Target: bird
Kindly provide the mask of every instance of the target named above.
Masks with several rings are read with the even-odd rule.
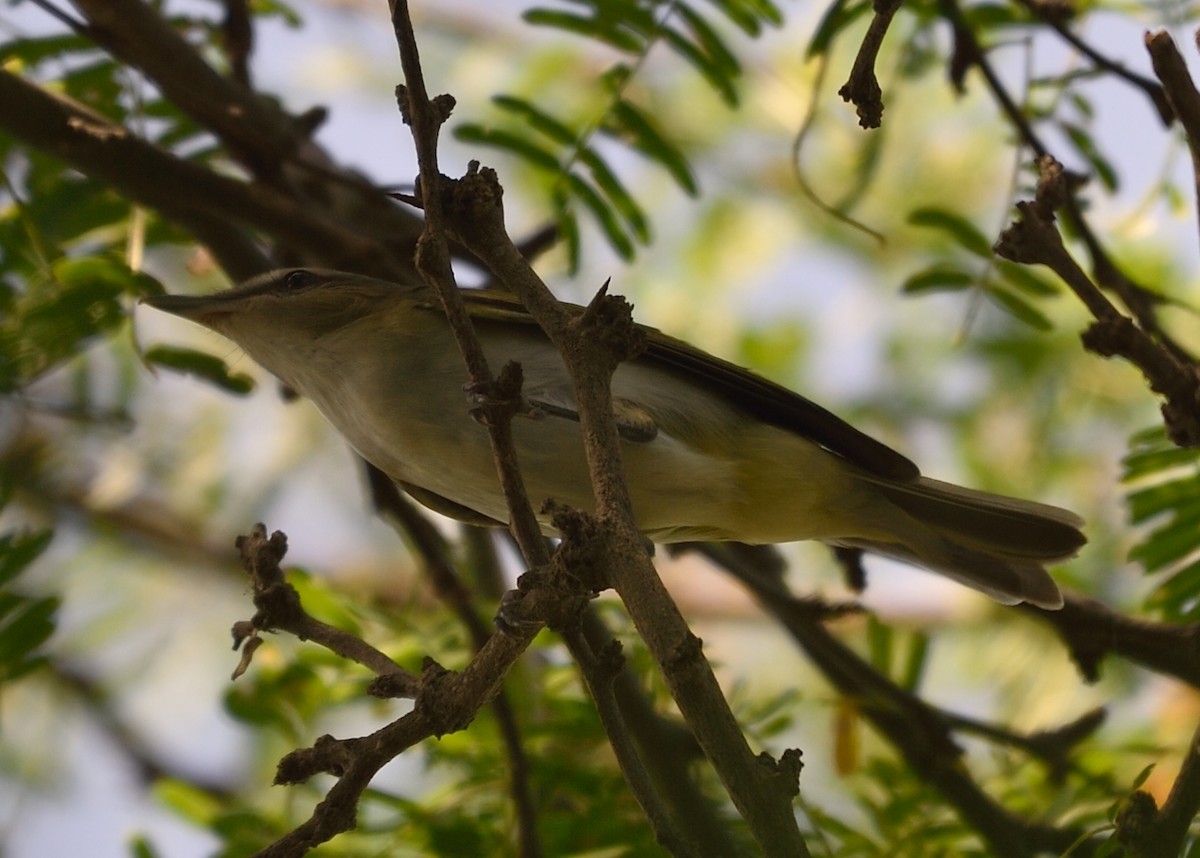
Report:
[[[924,476],[911,460],[803,396],[650,327],[640,326],[647,341],[643,352],[618,366],[611,380],[614,413],[635,522],[646,538],[655,542],[718,541],[770,544],[809,540],[876,553],[941,574],[1007,604],[1026,602],[1049,611],[1062,607],[1062,593],[1045,567],[1071,559],[1086,541],[1079,516],[1062,508],[954,485]],[[472,418],[462,359],[441,304],[426,285],[394,283],[354,273],[294,267],[266,273],[211,295],[160,295],[143,298],[145,304],[202,325],[234,342],[257,363],[311,402],[360,455],[426,506],[458,520],[500,526],[509,520],[486,428]],[[526,488],[535,509],[548,498],[585,510],[594,506],[572,383],[560,355],[515,295],[498,289],[462,289],[461,294],[488,362],[521,364],[523,405],[511,429]],[[547,514],[538,519],[545,535],[555,535]]]

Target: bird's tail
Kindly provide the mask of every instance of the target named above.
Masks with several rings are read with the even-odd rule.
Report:
[[[874,489],[909,520],[898,531],[904,534],[902,542],[872,539],[853,539],[840,542],[933,569],[1009,605],[1025,601],[1046,609],[1059,609],[1063,603],[1062,594],[1044,566],[1071,558],[1086,541],[1080,518],[1065,509],[974,490],[922,477],[909,483],[868,478]]]

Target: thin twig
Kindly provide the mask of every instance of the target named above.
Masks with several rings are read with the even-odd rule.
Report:
[[[345,658],[365,666],[377,675],[390,677],[394,688],[403,687],[415,694],[417,679],[383,653],[356,635],[317,620],[304,610],[298,593],[287,581],[279,564],[287,550],[286,536],[278,530],[268,538],[265,526],[257,523],[249,535],[238,537],[237,545],[243,567],[251,579],[256,614],[252,620],[234,624],[235,648],[260,631],[287,631],[300,639],[314,642]]]
[[[703,543],[695,547],[732,573],[786,629],[833,686],[884,735],[921,779],[935,787],[969,824],[981,834],[994,854],[1014,858],[1032,857],[1045,851],[1062,852],[1078,838],[1080,831],[1025,821],[998,804],[971,778],[961,760],[961,751],[951,735],[951,718],[891,681],[831,634],[823,625],[829,609],[822,602],[794,597],[783,588],[776,574],[725,551],[710,552]]]
[[[1158,326],[1156,315],[1157,297],[1131,279],[1113,261],[1084,217],[1076,197],[1072,192],[1064,202],[1063,214],[1071,229],[1085,245],[1091,258],[1093,273],[1099,285],[1119,296],[1142,328],[1154,336],[1178,357],[1186,360],[1186,352],[1169,338]],[[971,29],[956,0],[939,0],[939,11],[951,25],[954,35],[952,76],[959,84],[971,66],[977,68],[983,76],[989,90],[1020,139],[1039,159],[1049,154],[1049,150],[1036,132],[1020,107],[1005,88]]]
[[[308,258],[319,258],[329,265],[402,280],[412,271],[399,243],[393,248],[385,247],[270,188],[241,182],[214,172],[198,164],[184,161],[133,135],[127,129],[77,103],[39,87],[11,73],[0,71],[0,128],[32,147],[58,158],[107,185],[126,198],[154,209],[205,241],[226,270],[237,279],[259,273],[271,266],[245,228],[264,233]]]
[[[1162,82],[1169,104],[1183,127],[1193,166],[1194,198],[1196,205],[1200,208],[1200,93],[1196,89],[1186,64],[1169,33],[1165,31],[1145,34],[1145,45],[1150,56],[1155,73]],[[1200,228],[1200,211],[1197,211],[1197,224]]]
[[[441,95],[431,101],[426,90],[416,39],[406,0],[390,0],[390,10],[405,82],[396,92],[403,116],[412,131],[420,173],[419,195],[425,215],[425,228],[417,244],[416,262],[419,273],[439,297],[467,367],[472,386],[489,404],[484,420],[489,432],[501,485],[510,511],[510,525],[529,566],[544,566],[548,561],[547,550],[524,487],[511,430],[511,411],[502,407],[506,401],[515,402],[520,396],[520,368],[509,369],[500,385],[494,380],[462,297],[458,292],[450,262],[437,149],[440,130],[455,104],[451,95]]]
[[[1040,175],[1036,197],[1033,201],[1018,203],[1019,219],[1003,232],[995,247],[996,253],[1015,262],[1046,265],[1066,282],[1098,321],[1083,333],[1083,343],[1088,350],[1105,357],[1119,355],[1141,370],[1151,389],[1164,397],[1162,411],[1165,425],[1172,440],[1180,446],[1200,446],[1200,374],[1193,363],[1180,360],[1172,350],[1156,340],[1117,309],[1088,277],[1069,254],[1056,225],[1054,212],[1073,196],[1069,178],[1054,158],[1044,157],[1039,162]]]
[[[376,467],[364,462],[373,504],[377,512],[408,536],[423,561],[427,577],[432,581],[436,595],[449,604],[469,632],[476,652],[484,646],[492,631],[475,608],[471,593],[453,566],[449,554],[449,548],[439,531],[402,496],[394,483]],[[518,820],[521,858],[537,858],[542,852],[537,832],[537,813],[529,783],[529,764],[513,708],[506,693],[502,690],[491,703],[509,763],[509,786]]]
[[[904,0],[874,0],[873,7],[875,13],[856,55],[849,78],[838,93],[846,101],[855,105],[860,126],[867,129],[880,127],[883,111],[882,92],[875,73],[875,64],[885,36],[895,14]]]
[[[230,64],[230,77],[248,91],[252,89],[249,61],[254,45],[253,24],[247,0],[224,0],[226,13],[221,25],[224,48]]]
[[[1162,88],[1156,82],[1129,70],[1122,64],[1112,60],[1097,51],[1084,41],[1065,24],[1063,16],[1054,13],[1051,9],[1064,7],[1048,3],[1043,0],[1017,0],[1019,4],[1041,21],[1048,25],[1065,41],[1090,60],[1094,66],[1123,80],[1143,92],[1152,103],[1164,125],[1168,127],[1175,120],[1175,115]]]
[[[573,314],[557,302],[509,239],[504,228],[500,186],[493,171],[473,165],[467,176],[459,180],[454,192],[457,236],[520,298],[561,353],[572,378],[595,499],[602,544],[596,548],[606,558],[604,564],[637,629],[658,664],[677,704],[762,849],[773,856],[808,855],[790,805],[798,769],[790,756],[769,763],[753,756],[699,646],[654,570],[632,518],[613,415],[609,379],[619,362],[639,347],[627,304],[600,293],[583,315]]]

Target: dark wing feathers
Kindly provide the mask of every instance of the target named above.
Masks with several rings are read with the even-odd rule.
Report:
[[[810,400],[732,363],[712,356],[682,341],[645,326],[639,326],[647,336],[647,349],[637,360],[663,367],[693,378],[703,386],[765,422],[796,433],[843,457],[876,476],[893,481],[906,482],[919,478],[919,469],[911,460],[859,430]],[[490,316],[531,325],[536,324],[520,302],[509,293],[492,290],[468,290],[463,293],[468,306],[487,307]]]

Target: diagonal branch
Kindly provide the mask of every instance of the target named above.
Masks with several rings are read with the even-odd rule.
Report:
[[[1081,336],[1086,349],[1104,357],[1121,356],[1142,371],[1152,390],[1165,398],[1162,408],[1164,423],[1173,442],[1180,446],[1200,446],[1200,372],[1193,361],[1185,361],[1169,346],[1154,338],[1131,319],[1121,314],[1067,252],[1055,221],[1055,210],[1065,205],[1072,195],[1069,179],[1061,165],[1050,156],[1039,159],[1039,181],[1035,199],[1018,203],[1019,219],[1003,232],[994,249],[998,255],[1016,262],[1045,265],[1057,274],[1076,294],[1097,320]]]
[[[391,521],[396,528],[406,534],[424,563],[426,576],[431,580],[438,597],[449,604],[469,633],[476,652],[485,645],[492,632],[474,607],[471,591],[453,566],[446,541],[429,520],[401,495],[396,485],[378,468],[364,462],[373,505],[379,515]],[[491,703],[509,761],[510,791],[518,819],[518,834],[521,839],[520,854],[523,858],[533,858],[542,854],[537,837],[537,813],[529,782],[529,761],[522,742],[514,710],[506,693],[502,690]]]
[[[1164,30],[1145,35],[1145,46],[1150,55],[1155,73],[1162,82],[1169,104],[1182,125],[1192,161],[1196,204],[1200,207],[1200,93],[1196,89],[1186,64],[1169,33]],[[1200,215],[1196,221],[1200,227]]]
[[[1152,334],[1181,359],[1186,359],[1185,351],[1164,334],[1157,323],[1156,308],[1161,299],[1134,281],[1111,259],[1084,216],[1075,194],[1071,192],[1063,203],[1063,214],[1072,230],[1084,244],[1091,258],[1092,271],[1099,285],[1119,296],[1142,328]],[[1039,159],[1049,154],[1049,149],[1034,130],[1031,122],[1003,84],[969,25],[958,2],[954,0],[938,0],[939,13],[950,23],[954,36],[952,76],[959,84],[971,66],[977,68],[1005,117],[1021,140]]]
[[[603,524],[602,566],[614,576],[617,589],[661,669],[685,717],[762,848],[772,856],[808,855],[790,805],[798,768],[791,762],[767,765],[753,756],[698,645],[653,569],[631,515],[632,508],[624,481],[608,381],[618,362],[634,349],[628,307],[601,294],[585,314],[575,320],[554,298],[507,236],[503,220],[502,191],[493,172],[473,166],[466,177],[445,190],[436,161],[437,131],[449,110],[448,96],[431,102],[425,90],[416,42],[405,1],[393,0],[392,12],[406,83],[401,99],[416,142],[421,172],[421,194],[428,227],[418,246],[418,267],[438,290],[469,364],[474,365],[465,313],[455,293],[442,228],[451,212],[456,234],[527,307],[562,354],[573,380],[599,521]],[[515,534],[524,551],[533,537]],[[628,333],[613,333],[622,317]],[[523,510],[513,510],[515,518],[523,518]],[[605,723],[610,732],[620,726]]]
[[[937,789],[968,823],[986,840],[992,853],[1010,858],[1031,858],[1045,852],[1064,853],[1082,833],[1072,828],[1059,828],[1019,818],[990,797],[968,773],[961,759],[961,752],[952,735],[951,726],[966,726],[956,717],[940,711],[888,679],[830,633],[822,622],[831,611],[823,604],[793,597],[772,572],[760,568],[737,553],[700,544],[695,548],[733,574],[784,627],[840,694],[853,701],[865,717],[895,748],[920,778]],[[1082,738],[1077,729],[1072,737]],[[978,731],[978,724],[968,725]]]
[[[1182,854],[1190,825],[1200,811],[1200,727],[1191,738],[1179,772],[1166,800],[1144,833],[1138,850],[1131,850],[1135,858]]]
[[[287,631],[300,639],[316,642],[342,657],[360,664],[387,679],[396,696],[412,696],[418,685],[417,679],[386,655],[357,636],[315,619],[304,610],[298,593],[287,581],[279,564],[287,550],[286,536],[278,530],[269,537],[262,523],[255,525],[249,535],[239,536],[236,543],[243,568],[250,576],[256,613],[252,620],[235,623],[233,630],[235,650],[245,642],[247,649],[235,677],[246,668],[258,631]]]
[[[243,230],[249,228],[269,235],[304,258],[323,259],[326,264],[401,279],[411,268],[406,262],[402,240],[387,248],[329,220],[273,189],[238,181],[173,156],[87,108],[7,72],[0,72],[0,128],[28,145],[52,155],[107,185],[123,197],[155,209],[184,228],[218,243],[211,248],[232,276],[240,277],[262,272],[263,266],[245,270],[263,259]]]
[[[440,129],[454,107],[454,99],[446,94],[430,100],[426,88],[407,2],[391,0],[390,7],[405,83],[396,90],[401,113],[412,131],[420,172],[418,193],[425,216],[425,228],[417,244],[416,263],[419,274],[439,297],[467,367],[472,386],[489,401],[485,416],[500,481],[511,514],[510,527],[530,567],[546,565],[548,553],[524,487],[511,431],[511,414],[499,407],[505,400],[515,402],[520,394],[519,368],[506,372],[503,385],[496,384],[461,296],[458,292],[451,265],[437,151]]]
[[[601,544],[594,547],[642,638],[646,643],[684,717],[764,852],[773,856],[808,855],[791,808],[797,770],[793,756],[777,762],[754,757],[732,714],[700,646],[655,571],[632,518],[614,421],[609,380],[619,361],[638,346],[629,328],[620,327],[631,322],[627,305],[609,299],[602,292],[585,313],[577,318],[556,301],[505,233],[500,187],[493,170],[473,168],[453,189],[454,230],[465,245],[483,260],[502,283],[522,300],[563,356],[573,381],[601,533]]]
[[[1060,10],[1070,9],[1067,4],[1050,3],[1045,0],[1018,0],[1018,3],[1038,19],[1050,27],[1065,41],[1090,60],[1094,66],[1121,79],[1143,92],[1152,103],[1164,125],[1169,127],[1176,117],[1162,86],[1153,81],[1126,68],[1123,64],[1113,61],[1092,47],[1068,27]]]
[[[1115,611],[1096,600],[1067,592],[1064,606],[1059,611],[1047,611],[1030,606],[1018,606],[1017,610],[1032,614],[1055,629],[1068,648],[1072,657],[1085,679],[1092,683],[1098,679],[1100,662],[1108,655],[1115,655],[1164,675],[1171,676],[1200,689],[1200,624],[1175,625],[1128,617]]]

